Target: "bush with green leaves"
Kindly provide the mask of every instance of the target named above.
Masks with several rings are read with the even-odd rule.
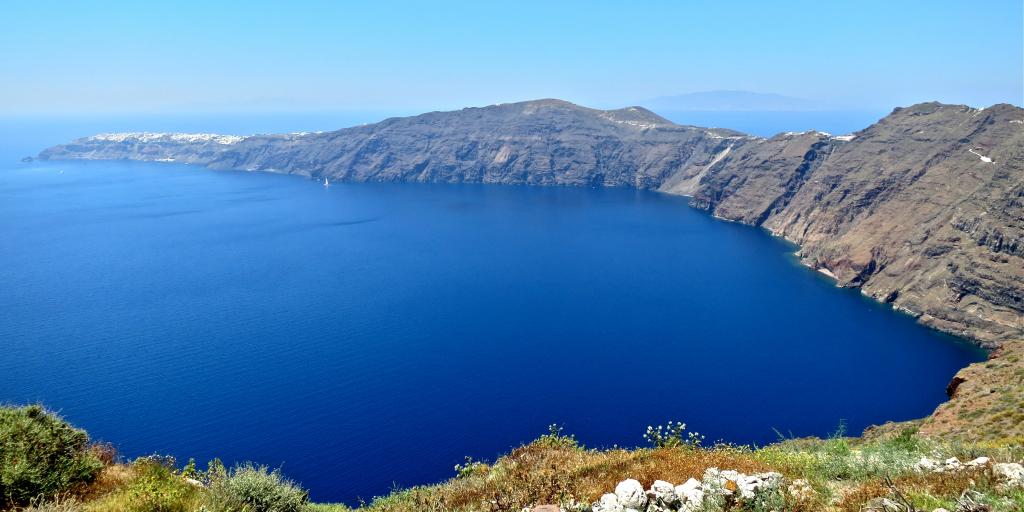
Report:
[[[102,461],[89,450],[89,438],[85,431],[73,427],[55,414],[37,405],[21,407],[0,407],[0,509],[11,506],[26,505],[36,500],[49,498],[68,491],[93,481],[103,467]]]
[[[486,474],[490,467],[485,463],[481,461],[475,461],[471,456],[465,456],[465,464],[455,464],[454,469],[458,478],[467,478],[476,475]]]
[[[675,422],[669,421],[666,425],[648,426],[643,437],[653,446],[658,448],[667,447],[687,447],[696,448],[700,446],[705,437],[698,432],[686,432],[686,424],[682,422]]]
[[[214,512],[301,512],[305,510],[308,500],[308,493],[296,483],[284,477],[279,470],[270,470],[265,466],[257,466],[250,463],[235,467],[225,475],[211,478],[209,489],[210,509]]]
[[[563,427],[558,424],[552,424],[548,426],[549,433],[542,436],[535,442],[544,446],[555,448],[566,448],[571,449],[580,448],[580,444],[574,435],[568,434],[563,434]]]
[[[137,459],[131,466],[131,478],[116,490],[105,495],[87,508],[92,512],[191,512],[197,509],[201,501],[202,493],[199,487],[186,481],[177,470],[174,458],[154,455]]]

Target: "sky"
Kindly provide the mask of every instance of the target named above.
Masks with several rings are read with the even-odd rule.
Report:
[[[1021,0],[963,1],[667,1],[603,2],[467,1],[407,2],[380,0],[369,2],[315,1],[176,1],[172,2],[8,0],[0,4],[0,114],[390,110],[421,111],[551,97],[599,107],[620,107],[655,97],[711,90],[742,90],[806,98],[838,108],[885,109],[929,100],[985,106],[1001,102],[1024,104],[1024,14]]]

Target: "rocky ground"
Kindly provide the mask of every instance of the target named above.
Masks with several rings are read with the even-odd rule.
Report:
[[[606,493],[590,507],[591,512],[698,512],[710,509],[742,508],[775,510],[813,508],[819,498],[818,493],[808,480],[799,478],[790,480],[778,472],[748,474],[713,467],[706,469],[701,479],[691,478],[679,485],[656,479],[647,489],[636,479],[628,479],[620,482],[612,492]],[[979,457],[965,463],[954,457],[941,461],[924,457],[913,466],[916,473],[957,475],[967,473],[992,478],[996,487],[1008,490],[1024,488],[1024,466],[1018,463],[993,463],[989,457]],[[889,496],[870,499],[861,506],[861,511],[894,512],[912,512],[918,509],[912,500],[896,489]],[[956,501],[959,509],[967,500],[962,496]],[[932,512],[950,512],[944,507],[935,507]],[[531,508],[531,512],[541,512],[546,505]],[[548,505],[554,512],[567,508]]]

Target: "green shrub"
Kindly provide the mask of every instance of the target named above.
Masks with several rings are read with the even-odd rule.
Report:
[[[563,427],[557,424],[552,424],[548,426],[549,433],[541,436],[535,443],[552,448],[564,448],[571,449],[582,448],[575,436],[563,434]]]
[[[212,479],[210,486],[210,508],[215,512],[300,512],[306,509],[308,493],[295,483],[283,477],[279,470],[270,470],[265,466],[256,466],[249,463],[234,468],[227,476]]]
[[[0,407],[0,509],[14,505],[25,505],[40,499],[48,499],[92,481],[104,465],[97,456],[89,451],[89,438],[85,432],[73,427],[54,414],[37,405],[22,407]]]
[[[88,512],[191,512],[198,509],[203,489],[189,483],[176,471],[174,458],[169,457],[151,456],[137,459],[130,467],[128,479],[113,491],[92,502],[88,502],[84,508]]]
[[[481,461],[475,461],[471,456],[465,456],[465,464],[455,464],[454,469],[458,478],[468,478],[473,476],[486,474],[489,470],[489,466],[485,463]]]
[[[125,511],[140,512],[185,512],[192,509],[197,497],[198,491],[196,487],[188,483],[176,472],[173,458],[150,457],[138,459],[134,464],[136,476],[125,491]]]
[[[675,422],[669,421],[666,425],[648,426],[643,437],[654,447],[658,448],[669,447],[687,447],[696,448],[700,446],[705,437],[698,432],[686,432],[686,424],[682,422]]]

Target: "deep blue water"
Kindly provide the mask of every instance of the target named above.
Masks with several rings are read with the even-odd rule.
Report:
[[[560,423],[589,446],[640,445],[646,425],[680,419],[712,440],[765,443],[776,439],[775,429],[795,435],[827,435],[844,419],[853,433],[873,423],[924,416],[944,399],[944,387],[957,369],[984,356],[980,351],[927,329],[795,263],[792,247],[751,227],[721,222],[688,207],[684,198],[630,190],[410,184],[321,186],[301,178],[257,173],[217,172],[182,165],[127,163],[17,163],[11,155],[35,153],[42,145],[4,148],[0,179],[0,402],[42,402],[130,457],[151,453],[269,463],[311,489],[314,500],[352,500],[449,477],[463,456],[490,459]]]

